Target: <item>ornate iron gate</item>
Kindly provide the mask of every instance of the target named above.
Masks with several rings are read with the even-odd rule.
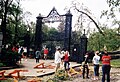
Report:
[[[72,15],[69,10],[66,14],[62,15],[60,15],[55,8],[55,6],[50,12],[47,17],[38,16],[37,18],[36,25],[35,41],[35,49],[40,48],[42,48],[42,44],[43,40],[42,35],[42,24],[45,23],[49,23],[53,22],[51,23],[58,22],[63,22],[64,20],[65,24],[65,28],[64,43],[64,48],[68,49],[70,51],[71,36],[72,24]]]

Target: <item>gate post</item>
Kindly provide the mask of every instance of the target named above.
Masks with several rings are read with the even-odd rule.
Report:
[[[37,21],[36,25],[35,38],[35,44],[34,42],[35,46],[35,49],[38,49],[36,48],[42,49],[42,21],[43,17],[40,16],[36,17],[37,19],[36,23]]]
[[[70,47],[71,41],[71,37],[72,23],[72,16],[73,16],[70,12],[70,11],[69,9],[68,13],[65,14],[66,18],[65,23],[65,31],[64,44],[64,48],[67,49],[70,53]]]
[[[85,34],[85,30],[84,28],[84,33],[80,38],[80,55],[78,59],[78,63],[82,63],[84,61],[84,57],[87,51],[87,38]]]

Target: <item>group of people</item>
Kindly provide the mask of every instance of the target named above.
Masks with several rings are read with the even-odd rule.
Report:
[[[19,61],[21,64],[21,58],[22,58],[26,59],[24,60],[27,61],[27,47],[19,46],[13,46],[12,49],[13,52],[17,52],[19,55]]]
[[[102,52],[102,58],[100,55],[101,53],[98,52],[100,51],[95,51],[95,54],[92,60],[94,68],[94,76],[93,80],[98,80],[99,78],[99,74],[100,62],[101,59],[102,63],[102,82],[105,82],[105,79],[107,79],[107,82],[110,82],[110,71],[111,67],[110,63],[111,57],[109,56],[107,51],[105,50],[106,51]],[[64,49],[62,50],[59,48],[58,48],[55,53],[55,61],[54,61],[56,65],[56,73],[57,71],[61,66],[59,65],[63,64],[64,66],[65,71],[68,72],[70,68],[70,64],[69,59],[70,55],[68,50]],[[89,53],[86,53],[84,57],[85,57],[84,62],[82,64],[83,68],[82,73],[83,79],[88,78],[89,78],[89,63],[88,65],[89,61]],[[86,76],[85,78],[85,74],[86,72]]]
[[[107,51],[105,51],[101,54],[103,54],[101,58],[100,58],[99,53],[100,55],[99,51],[96,51],[94,56],[92,60],[93,61],[94,69],[94,76],[93,80],[98,80],[99,78],[99,66],[100,68],[99,63],[100,59],[102,60],[102,82],[105,82],[105,78],[107,75],[107,82],[110,82],[110,71],[111,67],[110,63],[111,57],[109,56]],[[85,56],[85,61],[83,63],[83,80],[85,77],[85,69],[86,71],[86,78],[89,78],[88,74],[89,76],[89,64],[88,63],[89,55],[87,52]]]
[[[41,52],[39,48],[35,51],[35,55],[36,63],[39,63],[39,60],[41,56]],[[44,48],[43,52],[44,58],[44,60],[47,60],[48,54],[49,52],[48,48]]]
[[[68,50],[64,49],[62,50],[59,48],[58,48],[55,53],[55,61],[54,61],[56,65],[56,73],[57,71],[60,67],[61,62],[63,65],[64,63],[64,67],[65,71],[68,71],[69,69],[70,61],[69,63],[69,58],[70,54],[69,54]]]
[[[99,69],[100,65],[99,64],[100,60],[102,60],[102,82],[105,82],[105,78],[107,74],[107,82],[110,82],[110,71],[111,67],[110,62],[111,58],[108,54],[107,51],[105,51],[102,53],[102,57],[100,57],[99,53],[100,55],[99,51],[96,51],[94,56],[92,60],[93,61],[94,71],[94,76],[93,80],[98,80],[99,78]],[[60,66],[62,63],[66,72],[69,71],[70,67],[70,64],[69,59],[70,55],[68,50],[64,49],[61,50],[60,48],[57,48],[55,53],[54,60],[54,61],[56,65],[56,73],[57,71],[61,66]],[[89,53],[86,53],[84,57],[85,57],[85,59],[83,63],[82,62],[83,69],[82,71],[83,79],[86,78],[89,78],[89,63],[88,65],[89,59]],[[40,50],[38,50],[40,49],[36,50],[35,55],[36,53],[36,63],[39,63],[39,58],[41,54]],[[44,57],[45,61],[47,58],[48,50],[46,47],[44,50]],[[86,73],[86,77],[85,76]]]
[[[54,61],[56,65],[56,73],[57,71],[60,67],[61,64],[65,65],[64,66],[64,68],[67,72],[69,69],[69,65],[70,65],[69,61],[69,57],[70,55],[68,51],[69,50],[63,49],[61,50],[60,48],[56,49],[55,56],[55,61]],[[39,47],[35,52],[35,55],[36,63],[39,63],[39,61],[41,54]],[[43,52],[44,52],[44,60],[48,59],[47,58],[48,52],[48,48],[45,48]]]

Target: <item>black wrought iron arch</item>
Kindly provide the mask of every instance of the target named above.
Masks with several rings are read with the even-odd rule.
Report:
[[[64,15],[60,15],[57,11],[55,7],[53,7],[53,8],[48,15],[49,16],[43,17],[43,22],[45,23],[49,23],[60,22],[64,22],[64,18],[65,20]]]
[[[48,15],[49,16],[44,17],[40,16],[37,17],[36,29],[35,36],[35,47],[37,48],[41,48],[42,46],[42,28],[41,30],[42,26],[43,23],[48,23],[61,22],[65,22],[65,28],[64,43],[64,48],[68,49],[69,51],[70,49],[70,41],[71,37],[72,23],[71,25],[72,21],[72,13],[71,15],[70,11],[63,15],[60,15],[57,11],[55,7],[53,7],[53,8]]]

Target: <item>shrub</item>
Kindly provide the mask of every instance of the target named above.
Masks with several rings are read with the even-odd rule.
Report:
[[[4,48],[3,48],[1,52],[0,58],[1,62],[8,66],[12,66],[16,65],[16,64],[18,61],[20,57],[20,56],[21,55],[16,52],[11,51],[13,50],[8,50]]]

